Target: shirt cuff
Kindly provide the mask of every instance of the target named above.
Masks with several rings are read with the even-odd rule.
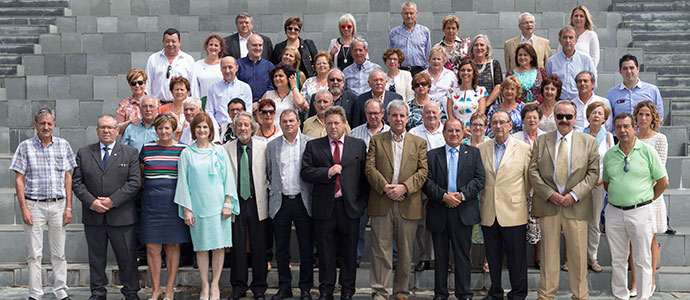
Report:
[[[463,192],[460,192],[461,195],[463,200],[461,201],[465,201],[466,199]]]
[[[575,202],[579,202],[579,199],[577,195],[572,191],[570,191],[569,194],[572,195],[573,199],[574,197]]]

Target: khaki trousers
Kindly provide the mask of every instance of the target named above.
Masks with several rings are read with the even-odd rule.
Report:
[[[588,259],[592,259],[597,260],[598,249],[600,242],[601,232],[600,228],[601,212],[603,208],[604,201],[606,194],[603,184],[600,185],[592,190],[593,214],[593,218],[589,220],[588,225],[588,244],[587,249]]]

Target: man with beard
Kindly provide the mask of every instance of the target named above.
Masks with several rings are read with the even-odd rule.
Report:
[[[344,89],[344,83],[345,85],[343,74],[339,69],[332,69],[328,75],[328,90],[332,96],[334,105],[343,107],[346,113],[348,125],[353,128],[360,125],[365,122],[365,120],[361,120],[360,117],[359,107],[356,101],[357,95],[348,90]],[[316,109],[314,105],[315,95],[313,95],[311,101],[309,113],[309,118],[317,113]]]
[[[368,91],[358,96],[356,101],[359,108],[361,120],[366,120],[366,117],[364,113],[364,105],[367,100],[372,99],[377,99],[383,103],[383,107],[387,108],[389,103],[394,100],[401,100],[402,96],[394,92],[389,91],[385,89],[387,78],[386,73],[380,70],[373,70],[369,76],[368,80],[368,84],[371,89]],[[384,122],[387,122],[387,114],[385,114],[383,118]]]

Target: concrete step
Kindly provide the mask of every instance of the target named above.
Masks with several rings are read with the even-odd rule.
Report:
[[[632,32],[634,42],[635,41],[686,41],[690,39],[690,32],[683,32],[679,31],[677,32],[653,32]]]
[[[647,12],[621,13],[623,22],[672,22],[687,21],[690,17],[690,11],[665,11],[663,12]]]
[[[21,55],[9,55],[5,54],[7,55],[0,55],[0,64],[21,64],[22,62],[22,60]]]
[[[671,86],[686,87],[690,86],[690,82],[688,82],[687,78],[675,75],[661,75],[657,77],[657,85],[662,86]],[[685,54],[676,54],[679,56],[683,56]]]
[[[0,35],[0,44],[39,44],[39,37],[36,35]]]
[[[655,72],[659,75],[663,75],[676,76],[680,77],[687,76],[687,74],[690,74],[690,64],[678,64],[674,65],[647,65],[645,68],[646,71],[651,72]]]
[[[663,126],[659,128],[660,132],[666,135],[669,144],[667,153],[668,152],[667,156],[684,156],[686,155],[684,147],[688,140],[688,135],[686,126]]]
[[[627,3],[617,3],[613,4],[613,11],[622,12],[648,12],[652,11],[656,12],[677,11],[690,11],[690,4],[686,1],[682,1],[667,1],[659,2],[651,1]]]
[[[0,25],[54,25],[58,22],[55,17],[47,17],[35,16],[29,17],[23,16],[25,17],[19,16],[0,16]]]
[[[33,35],[40,34],[53,33],[57,32],[57,28],[53,25],[0,25],[0,35]],[[49,27],[53,26],[54,28]]]
[[[0,65],[0,76],[20,76],[24,75],[24,67],[20,65]]]
[[[69,0],[2,0],[0,3],[0,7],[56,7],[69,8]]]
[[[20,6],[18,7],[0,7],[0,16],[60,16],[71,15],[71,11],[69,8],[59,7],[28,7]]]
[[[686,64],[690,64],[690,53],[684,52],[651,52],[645,51],[645,65],[671,65]],[[654,43],[659,44],[670,43],[686,43],[688,42],[674,41],[657,41],[653,42],[647,41],[643,43]],[[663,47],[660,47],[659,50],[663,49]],[[640,43],[636,41],[635,44]],[[653,51],[657,51],[656,49]]]
[[[689,97],[690,95],[690,87],[674,87],[660,86],[659,88],[662,96],[663,98],[670,97],[680,98],[683,97]]]
[[[34,54],[36,49],[35,44],[14,45],[0,44],[0,54]]]
[[[671,104],[671,110],[674,111],[690,111],[690,99],[688,98],[668,98],[664,97],[664,99],[669,99]]]
[[[642,42],[634,41],[632,45],[636,48],[641,48],[647,51],[653,52],[668,53],[683,53],[687,51],[688,46],[687,42],[673,41],[644,41]]]
[[[671,111],[671,125],[676,126],[687,126],[690,122],[690,111]]]
[[[690,29],[690,24],[687,22],[624,22],[620,24],[624,28],[628,28],[636,32],[655,32],[682,31],[686,31]]]

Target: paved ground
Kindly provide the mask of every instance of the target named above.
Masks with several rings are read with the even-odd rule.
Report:
[[[27,299],[27,291],[25,287],[14,287],[12,288],[0,288],[0,300],[14,300]],[[199,288],[178,288],[174,299],[193,300],[199,299]],[[69,291],[71,299],[76,300],[87,300],[90,294],[88,288],[79,287],[81,288],[71,288]],[[690,299],[690,293],[664,293],[658,292],[650,299]],[[409,300],[428,300],[433,298],[433,291],[417,291]],[[612,299],[611,294],[594,291],[590,293],[590,299],[595,300]],[[353,299],[360,300],[371,299],[369,293],[369,289],[359,289]],[[124,299],[119,292],[119,287],[109,287],[108,299]],[[566,300],[570,299],[569,295],[564,292],[559,292],[555,300]],[[150,289],[142,289],[139,295],[143,300],[150,295]],[[486,296],[486,291],[475,291],[475,299],[481,299]],[[55,299],[54,295],[50,294],[50,289],[48,288],[43,299],[50,300]],[[221,295],[221,299],[226,299],[230,294],[230,289],[223,289]],[[536,292],[530,292],[527,299],[537,299]],[[269,289],[267,293],[269,297],[277,291],[274,289]],[[313,294],[316,299],[318,293],[315,289]],[[298,295],[298,290],[292,291]],[[252,298],[244,298],[248,300]],[[452,296],[451,299],[456,299]]]

